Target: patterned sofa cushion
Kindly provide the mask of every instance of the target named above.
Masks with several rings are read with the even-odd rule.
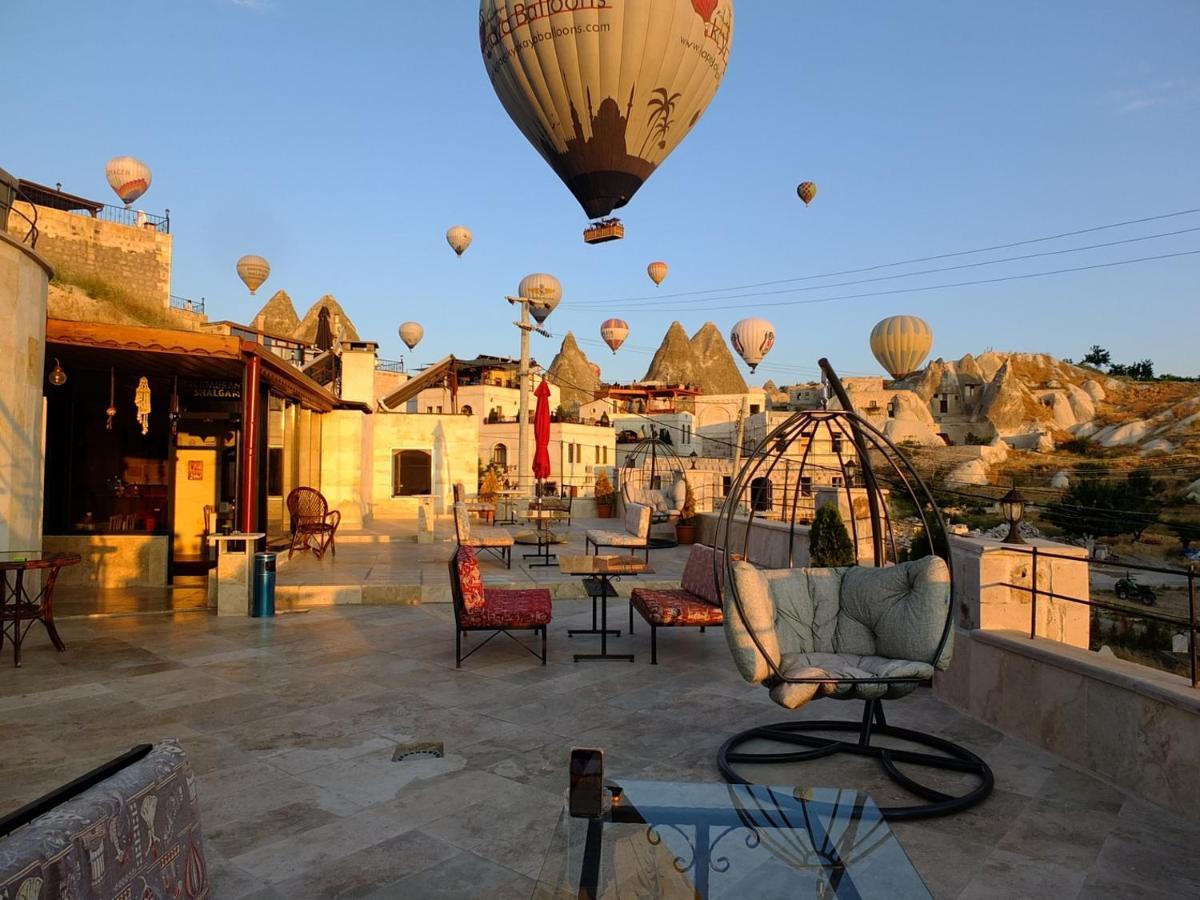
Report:
[[[529,628],[547,625],[551,620],[551,595],[547,589],[520,589],[484,588],[485,600],[482,608],[466,613],[462,619],[462,626],[474,628]]]
[[[210,894],[195,781],[184,751],[172,740],[158,744],[149,755],[28,824],[0,842],[0,896],[32,900],[55,897],[152,898],[208,898]]]
[[[722,589],[724,582],[724,552],[703,544],[693,544],[689,554],[681,580],[681,587],[705,602],[718,607],[722,606]]]
[[[647,622],[656,626],[714,626],[723,624],[723,614],[721,609],[699,599],[688,591],[681,589],[659,589],[637,588],[631,592],[631,602]]]
[[[485,602],[484,586],[478,560],[474,550],[469,547],[464,546],[457,549],[457,564],[458,578],[464,609],[469,613],[482,608]]]

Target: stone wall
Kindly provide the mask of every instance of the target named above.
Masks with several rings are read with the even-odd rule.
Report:
[[[475,493],[478,474],[478,427],[474,417],[447,415],[419,415],[381,412],[368,417],[371,434],[369,445],[372,451],[370,462],[363,470],[364,504],[370,521],[416,520],[421,497],[392,497],[392,460],[394,452],[400,450],[424,450],[432,455],[432,488],[435,514],[448,515],[452,509],[454,482],[461,481],[470,495]]]
[[[37,250],[54,268],[58,279],[69,283],[99,281],[141,307],[167,315],[170,305],[172,237],[150,228],[140,228],[39,206],[36,211],[39,234]],[[30,204],[18,202],[13,206],[32,216]],[[10,229],[22,221],[15,215],[9,222]]]
[[[45,318],[50,267],[39,255],[6,234],[0,233],[0,319],[4,324],[0,331],[0,550],[36,550],[41,548],[44,455],[43,448]]]

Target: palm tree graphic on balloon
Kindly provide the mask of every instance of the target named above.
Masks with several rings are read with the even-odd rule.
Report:
[[[642,153],[646,151],[646,144],[653,140],[657,140],[659,150],[665,149],[667,145],[666,138],[675,122],[672,117],[675,111],[677,103],[682,95],[678,92],[671,94],[665,89],[660,87],[654,90],[647,105],[651,111],[646,124],[653,127],[643,144]]]

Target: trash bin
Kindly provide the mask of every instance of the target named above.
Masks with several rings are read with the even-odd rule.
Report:
[[[268,552],[254,553],[253,577],[251,595],[251,617],[273,617],[275,613],[276,554]]]

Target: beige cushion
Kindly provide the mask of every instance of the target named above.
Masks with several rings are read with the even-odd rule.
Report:
[[[469,541],[465,540],[462,543],[468,546],[479,547],[509,547],[514,545],[514,537],[504,528],[485,526],[474,528]]]
[[[859,656],[848,654],[813,653],[809,654],[784,654],[781,669],[787,678],[833,678],[908,677],[926,679],[933,677],[934,667],[927,663],[876,656]],[[799,708],[818,696],[829,696],[839,699],[894,699],[912,692],[918,685],[914,682],[889,684],[850,684],[831,681],[826,683],[799,683],[783,682],[772,687],[770,693],[772,700],[788,709]]]
[[[626,532],[620,532],[589,529],[586,534],[593,544],[600,546],[630,546],[643,547],[646,539],[637,537]]]
[[[733,566],[733,574],[740,606],[734,601],[732,592],[726,592],[724,614],[725,634],[737,667],[745,680],[752,683],[760,683],[771,674],[770,666],[751,636],[751,632],[758,636],[764,650],[777,663],[780,658],[779,642],[775,628],[776,604],[763,571],[744,561],[736,561]]]
[[[644,543],[649,533],[651,510],[649,506],[636,503],[631,503],[627,505],[624,521],[626,532],[636,537],[639,541]]]

